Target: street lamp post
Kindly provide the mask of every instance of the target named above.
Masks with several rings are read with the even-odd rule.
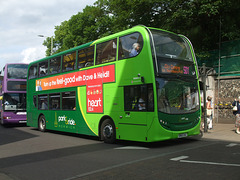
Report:
[[[53,53],[53,36],[51,36],[51,50],[50,55],[54,54]],[[40,37],[46,37],[47,39],[47,36],[41,35],[37,35]]]
[[[207,116],[206,111],[207,113],[206,102],[206,75],[207,77],[206,71],[206,67],[205,63],[203,63],[202,70],[203,73],[202,73],[203,89],[203,108],[204,112],[203,110],[204,114],[204,132],[207,132]]]

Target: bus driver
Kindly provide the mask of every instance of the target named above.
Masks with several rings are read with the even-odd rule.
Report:
[[[130,53],[129,56],[132,57],[139,55],[138,54],[139,49],[140,51],[140,44],[138,43],[134,43],[132,46],[133,48]]]

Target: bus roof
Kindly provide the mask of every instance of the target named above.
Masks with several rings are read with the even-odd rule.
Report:
[[[75,47],[61,52],[50,56],[48,56],[44,58],[40,59],[36,61],[31,62],[29,65],[33,64],[46,60],[60,56],[65,54],[68,53],[75,51],[82,48],[89,47],[93,42],[94,41],[78,46]]]
[[[129,29],[112,34],[105,37],[103,37],[94,41],[89,42],[75,47],[61,52],[38,60],[36,61],[31,62],[29,65],[33,64],[46,60],[53,58],[58,57],[65,54],[70,53],[79,49],[82,49],[96,44],[99,43],[107,41],[117,37],[122,36],[126,34],[138,31],[146,31],[147,28],[152,29],[154,29],[164,31],[173,34],[178,35],[174,33],[166,30],[156,28],[148,27],[147,27],[143,25],[138,25]]]

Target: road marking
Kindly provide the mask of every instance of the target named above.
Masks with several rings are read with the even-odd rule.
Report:
[[[240,167],[240,164],[233,164],[221,163],[211,162],[197,161],[192,161],[184,160],[180,160],[180,162],[190,163],[201,164],[215,165],[228,166]]]
[[[239,145],[235,143],[231,143],[225,146],[228,147],[233,147]]]
[[[175,161],[180,161],[180,160],[188,158],[190,156],[181,156],[179,157],[178,157],[170,159],[170,160]]]
[[[201,161],[197,161],[183,160],[188,158],[188,156],[181,156],[179,157],[178,157],[170,159],[170,160],[175,161],[177,161],[185,163],[200,164],[214,165],[227,166],[240,167],[240,164],[231,164],[225,163],[209,162]]]
[[[122,167],[127,165],[131,165],[132,164],[157,158],[164,157],[164,156],[173,154],[187,151],[204,147],[211,146],[217,144],[216,142],[208,144],[196,146],[188,148],[175,151],[163,153],[158,155],[151,156],[140,159],[130,161],[123,163],[118,164],[109,166],[104,168],[99,169],[91,171],[76,175],[76,176],[71,177],[64,179],[67,180],[71,180],[78,179],[82,177],[88,176],[96,173],[100,173],[106,171],[110,171],[112,169]]]
[[[143,150],[150,149],[145,147],[131,146],[124,146],[126,147],[121,147],[115,148],[113,149],[120,150]]]

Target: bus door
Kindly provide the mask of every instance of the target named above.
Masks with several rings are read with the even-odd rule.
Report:
[[[27,124],[32,126],[37,127],[38,125],[38,102],[37,95],[34,95],[31,97],[28,98],[32,98],[32,101],[28,101],[33,103],[27,104],[29,111],[27,113]],[[34,123],[36,124],[33,124]]]
[[[153,111],[154,104],[153,101],[153,88],[152,84],[145,84],[143,85],[125,86],[124,89],[124,113],[120,116],[119,127],[121,136],[128,136],[125,138],[132,140],[139,140],[140,137],[144,141],[146,137],[148,121],[149,113]]]

